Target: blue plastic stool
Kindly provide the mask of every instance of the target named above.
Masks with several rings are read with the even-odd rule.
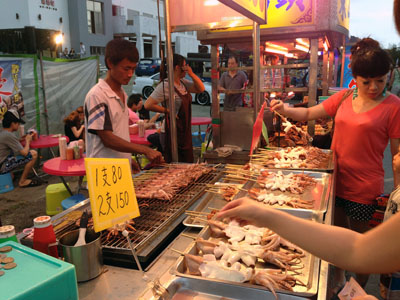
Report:
[[[205,132],[201,132],[199,136],[199,132],[193,132],[192,135],[192,141],[193,147],[201,147],[202,142],[204,142],[206,133]]]
[[[5,193],[13,190],[14,188],[11,173],[7,173],[3,174],[0,174],[0,194],[3,193]]]
[[[77,194],[65,199],[61,202],[61,203],[63,210],[65,210],[69,208],[86,199],[86,197],[82,194]]]

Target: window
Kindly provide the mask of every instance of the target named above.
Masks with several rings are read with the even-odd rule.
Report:
[[[91,46],[90,47],[90,54],[93,55],[105,55],[105,47]]]
[[[87,9],[88,29],[89,33],[96,34],[104,34],[104,27],[103,22],[104,24],[103,7],[103,3],[97,1],[87,0]]]

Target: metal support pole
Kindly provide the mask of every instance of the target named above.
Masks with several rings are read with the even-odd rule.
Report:
[[[318,63],[318,39],[314,38],[315,39],[311,39],[310,47],[311,51],[310,52],[310,60],[309,81],[308,85],[309,89],[309,92],[308,107],[311,107],[316,105],[317,90],[317,85]],[[314,136],[315,128],[315,122],[313,119],[312,121],[308,121],[308,133],[312,136]]]
[[[176,116],[175,101],[174,78],[173,55],[171,40],[171,34],[169,6],[170,2],[169,0],[164,0],[165,32],[166,37],[167,63],[169,92],[168,101],[168,107],[170,111],[169,113],[170,125],[171,146],[172,162],[177,162],[178,160],[177,132],[176,125]]]
[[[335,70],[334,65],[334,51],[330,50],[332,51],[329,51],[328,66],[328,94],[329,92],[329,87],[333,86],[333,82],[334,70]]]
[[[334,70],[333,79],[333,86],[337,86],[338,75],[339,63],[339,54],[337,50],[334,50],[333,54],[334,58],[334,65],[333,72]]]
[[[259,111],[261,106],[260,81],[260,26],[257,22],[253,22],[253,32],[252,36],[253,40],[253,87],[254,91],[253,93],[254,113],[254,120],[256,120]]]
[[[45,84],[44,75],[43,64],[42,53],[39,49],[39,55],[41,74],[42,88],[43,98],[43,102],[44,112],[45,122],[46,134],[49,135],[49,126],[48,119],[47,102]]]
[[[221,124],[219,97],[218,89],[219,75],[219,53],[218,49],[219,45],[211,45],[211,73],[212,95],[212,105],[211,103],[212,110],[211,115],[213,122],[212,127],[213,125],[213,145],[214,149],[220,147],[221,139]]]
[[[322,76],[322,95],[326,96],[328,93],[328,86],[329,88],[328,79],[328,51],[323,51],[323,57]]]
[[[343,46],[341,53],[342,57],[341,58],[341,72],[340,83],[340,87],[343,87],[344,72],[345,66],[345,60],[346,50],[345,41],[345,37],[343,37],[342,48]]]

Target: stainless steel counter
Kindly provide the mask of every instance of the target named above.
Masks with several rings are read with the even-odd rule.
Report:
[[[153,299],[153,294],[149,286],[148,282],[159,279],[160,283],[166,288],[177,276],[170,274],[170,270],[175,264],[180,255],[176,252],[172,251],[171,248],[183,252],[193,240],[180,234],[159,256],[148,268],[145,273],[145,280],[141,271],[110,266],[104,266],[105,272],[98,277],[90,281],[78,284],[79,292],[79,297],[81,300],[90,299],[103,300],[118,299],[122,300],[127,299]],[[329,275],[329,264],[321,260],[317,299],[322,300],[326,299]],[[324,224],[332,224],[333,220],[333,205],[334,189],[332,187],[329,199],[328,208],[324,220]],[[186,228],[183,233],[188,235],[195,236],[200,232],[195,228]],[[202,200],[200,199],[191,206],[194,207]],[[331,185],[335,186],[334,179]]]

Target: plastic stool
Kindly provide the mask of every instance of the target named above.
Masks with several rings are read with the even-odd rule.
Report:
[[[206,133],[205,132],[201,132],[199,136],[199,132],[193,132],[192,135],[192,141],[193,147],[201,147],[202,142],[204,142]]]
[[[61,202],[65,199],[71,196],[70,195],[70,194],[62,182],[58,184],[51,184],[46,187],[46,214],[49,215],[55,215],[59,213],[63,210],[62,207]]]
[[[82,194],[77,194],[63,200],[61,203],[63,210],[65,210],[69,208],[86,199],[86,197]]]
[[[3,174],[0,174],[0,194],[3,193],[5,193],[13,190],[14,188],[11,173],[7,173]]]

